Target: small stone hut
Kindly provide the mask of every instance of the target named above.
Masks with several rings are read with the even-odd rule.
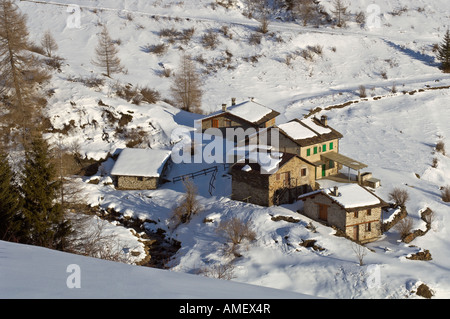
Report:
[[[312,219],[337,228],[344,232],[346,236],[358,242],[364,243],[373,241],[379,238],[382,233],[382,208],[389,205],[367,189],[357,184],[346,184],[331,188],[318,190],[299,196],[299,199],[303,201],[303,208],[302,213]]]
[[[116,187],[119,189],[136,190],[148,190],[157,189],[164,180],[164,176],[166,173],[171,161],[170,160],[171,150],[150,149],[126,148],[121,151],[121,152],[110,174],[115,178]]]

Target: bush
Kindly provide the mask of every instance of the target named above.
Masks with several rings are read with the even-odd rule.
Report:
[[[444,202],[450,202],[450,186],[447,186],[443,187],[441,195],[442,195],[441,197]]]
[[[413,225],[413,222],[411,218],[407,217],[406,217],[402,219],[396,224],[395,229],[398,230],[402,239],[404,238],[411,233]]]
[[[150,104],[153,104],[160,100],[160,94],[158,91],[145,87],[140,90],[140,92],[142,96],[142,101],[146,102]]]
[[[183,198],[180,202],[175,208],[173,212],[173,218],[177,227],[181,223],[185,223],[189,222],[193,215],[197,214],[201,211],[201,207],[197,199],[197,189],[194,183],[189,179],[183,181],[185,189],[185,194]]]
[[[252,45],[259,45],[261,42],[261,38],[262,38],[261,34],[257,33],[254,33],[250,35],[249,39],[249,43]]]
[[[365,86],[364,85],[360,85],[359,90],[359,94],[360,98],[364,98],[367,97],[366,90]]]
[[[219,43],[218,37],[216,33],[211,30],[208,30],[203,36],[202,34],[201,41],[202,45],[206,48],[214,50],[218,45]]]
[[[240,244],[244,239],[251,241],[255,240],[256,234],[251,228],[251,221],[244,221],[234,216],[231,220],[222,221],[218,227],[218,231],[224,233],[228,240],[234,245]]]
[[[409,195],[407,191],[396,187],[389,194],[389,200],[392,200],[396,206],[401,206],[402,208],[409,199]]]
[[[442,153],[444,156],[445,154],[445,145],[443,141],[439,141],[436,145],[436,151]]]
[[[162,44],[153,45],[149,45],[144,48],[144,49],[146,52],[155,54],[159,56],[164,55],[167,51],[168,47],[167,45],[162,43]]]

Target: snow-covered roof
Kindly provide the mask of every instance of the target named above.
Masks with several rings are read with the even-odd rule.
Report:
[[[304,118],[300,120],[303,124],[308,126],[310,128],[316,132],[320,134],[327,134],[332,132],[333,131],[329,128],[322,126],[316,124],[312,119],[313,118]]]
[[[330,188],[322,189],[299,196],[299,200],[313,195],[321,193],[326,195],[341,206],[346,209],[358,208],[359,207],[374,206],[384,204],[382,200],[363,187],[357,184],[351,183],[353,184],[340,185],[338,188],[338,196],[333,196],[334,188]]]
[[[249,100],[244,102],[227,107],[225,111],[221,110],[213,113],[203,118],[202,120],[206,119],[222,114],[226,112],[252,123],[257,123],[264,119],[265,117],[272,118],[280,114],[270,108],[256,102],[252,100]]]
[[[154,177],[159,177],[161,174],[164,166],[171,153],[171,150],[150,149],[128,148],[124,148],[121,152],[111,172],[111,175],[120,176],[131,176]]]
[[[298,140],[315,137],[317,136],[317,134],[308,128],[300,124],[300,123],[296,121],[292,121],[290,122],[278,125],[278,127],[293,139]]]

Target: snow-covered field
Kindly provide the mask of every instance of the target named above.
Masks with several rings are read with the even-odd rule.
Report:
[[[450,251],[449,204],[441,201],[439,188],[450,184],[450,158],[433,150],[440,139],[450,148],[450,89],[428,90],[450,85],[450,75],[441,73],[431,45],[439,42],[449,25],[450,7],[446,0],[422,1],[353,1],[350,6],[352,12],[364,10],[374,2],[379,10],[374,25],[363,28],[352,22],[345,28],[303,26],[292,22],[272,21],[260,44],[249,44],[249,36],[255,32],[259,22],[241,15],[242,5],[228,10],[220,6],[213,9],[209,0],[179,1],[58,0],[40,4],[25,0],[17,4],[28,16],[30,38],[38,43],[45,29],[49,29],[58,42],[58,55],[65,59],[61,72],[55,72],[47,89],[54,89],[46,110],[54,127],[60,130],[72,120],[75,124],[68,134],[48,134],[51,141],[61,140],[67,145],[78,143],[82,154],[98,160],[125,147],[126,140],[113,135],[117,126],[105,122],[105,108],[120,118],[121,114],[132,114],[132,121],[126,126],[148,132],[147,146],[170,149],[174,142],[171,135],[176,128],[184,127],[190,130],[200,116],[182,111],[166,103],[134,105],[114,95],[111,87],[116,83],[148,86],[159,91],[163,100],[170,97],[171,78],[160,76],[165,67],[176,70],[182,50],[205,61],[196,65],[203,73],[204,91],[202,108],[206,114],[216,111],[234,97],[240,102],[252,97],[257,101],[280,112],[277,125],[300,116],[319,106],[328,117],[330,125],[345,136],[340,142],[341,152],[369,165],[368,170],[383,183],[375,194],[386,200],[393,187],[406,188],[411,196],[406,209],[414,221],[414,229],[425,229],[419,213],[429,207],[435,214],[432,230],[408,244],[402,243],[398,232],[392,228],[379,240],[366,246],[365,266],[360,266],[350,241],[336,236],[331,228],[316,224],[317,233],[306,227],[311,220],[296,213],[302,203],[266,208],[230,200],[231,181],[225,170],[218,173],[213,196],[209,192],[210,175],[195,178],[203,211],[189,222],[174,229],[169,221],[173,207],[183,194],[182,183],[168,183],[154,191],[117,191],[109,184],[112,159],[105,162],[99,172],[100,184],[88,184],[86,178],[79,178],[90,204],[115,209],[126,216],[156,221],[145,225],[151,229],[164,229],[168,236],[181,242],[181,248],[168,264],[170,272],[88,259],[77,259],[98,274],[101,268],[120,273],[133,272],[133,276],[116,275],[124,281],[117,285],[83,272],[83,290],[67,290],[65,267],[59,275],[47,271],[45,297],[97,297],[99,289],[109,291],[106,297],[127,296],[133,288],[135,297],[173,297],[172,291],[181,292],[174,297],[209,297],[210,281],[197,274],[201,270],[227,264],[231,258],[225,253],[226,239],[216,231],[219,222],[236,216],[252,222],[258,238],[240,249],[241,256],[233,261],[231,281],[279,289],[287,292],[260,289],[262,297],[297,297],[293,293],[326,298],[419,298],[412,292],[423,282],[435,292],[435,298],[450,298]],[[7,280],[0,283],[0,296],[5,297],[32,297],[39,292],[39,286],[17,284],[16,279],[28,274],[29,268],[13,268],[14,262],[22,263],[26,254],[32,254],[43,268],[46,255],[61,267],[69,262],[66,254],[0,243],[0,256],[6,252]],[[127,73],[114,75],[98,88],[94,89],[68,79],[101,75],[91,63],[101,25],[106,25],[113,39],[120,40],[119,55]],[[173,27],[177,30],[196,28],[193,38],[187,43],[170,43],[158,34],[161,29]],[[225,282],[211,297],[240,297],[246,295],[246,286]],[[68,28],[66,7],[58,4],[76,3],[82,6],[80,28]],[[204,49],[199,38],[210,28],[218,34],[219,44],[215,50]],[[203,169],[210,164],[178,164],[169,172],[171,177]],[[161,56],[146,52],[144,47],[161,43],[168,44],[168,51]],[[322,53],[306,61],[300,51],[314,45],[322,46]],[[432,254],[432,261],[408,260],[407,256],[427,249]],[[163,289],[162,295],[154,295],[141,283],[146,280]],[[313,239],[323,250],[301,247],[300,242]],[[299,222],[273,221],[271,216],[291,216]],[[350,100],[358,102],[342,108],[324,109]],[[359,85],[365,85],[367,97],[364,101],[359,97]],[[189,285],[203,285],[205,290],[191,291]],[[228,26],[228,37],[219,30],[224,26]],[[106,131],[111,137],[107,142],[101,138]],[[328,10],[332,1],[320,1]],[[438,159],[437,168],[431,167],[434,156]],[[178,278],[186,278],[180,291]],[[225,67],[218,66],[230,55]],[[404,13],[392,14],[406,6]]]

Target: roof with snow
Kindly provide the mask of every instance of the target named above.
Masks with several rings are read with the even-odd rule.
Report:
[[[348,211],[352,211],[357,210],[363,208],[370,208],[386,206],[387,205],[384,201],[374,194],[365,188],[357,184],[354,183],[342,185],[337,188],[338,192],[338,196],[334,196],[334,188],[321,189],[299,196],[298,199],[301,200],[318,194],[322,194],[330,198],[334,202],[343,208]]]
[[[120,176],[131,176],[154,177],[159,177],[163,170],[165,164],[171,154],[171,150],[150,149],[128,148],[124,148],[121,152],[111,172],[111,175]]]
[[[337,131],[326,124],[322,123],[319,119],[315,118],[311,118],[295,119],[289,122],[282,124],[278,125],[278,127],[282,133],[299,145],[304,146],[320,143],[334,139],[338,139],[343,137],[343,135]]]
[[[221,110],[213,113],[207,116],[202,119],[203,120],[207,119],[227,113],[245,120],[246,121],[258,125],[274,118],[280,114],[280,113],[253,100],[249,100],[244,102],[227,107],[225,111]]]

